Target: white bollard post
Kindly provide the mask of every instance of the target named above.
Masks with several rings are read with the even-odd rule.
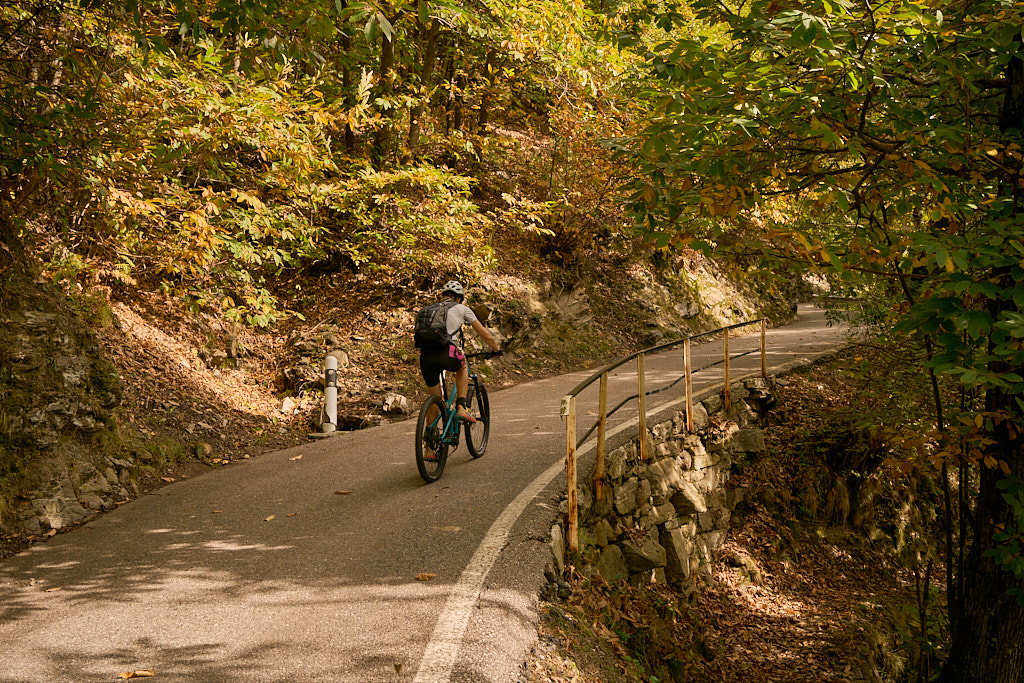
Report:
[[[330,433],[335,431],[337,423],[337,358],[334,356],[327,356],[325,360],[325,418],[322,424],[322,433]]]

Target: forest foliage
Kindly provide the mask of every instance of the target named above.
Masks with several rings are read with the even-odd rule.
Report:
[[[405,284],[459,277],[473,281],[493,267],[492,232],[513,243],[518,237],[551,239],[553,251],[567,256],[589,245],[616,210],[607,154],[597,143],[622,124],[613,104],[597,96],[615,77],[616,50],[588,39],[600,21],[584,4],[548,3],[516,4],[295,2],[105,3],[21,1],[0,9],[0,36],[5,54],[0,82],[0,194],[7,216],[1,241],[14,246],[33,233],[32,249],[41,249],[52,277],[69,283],[102,282],[115,287],[158,286],[200,309],[263,328],[291,313],[278,305],[274,277],[307,269],[385,271]],[[534,149],[521,145],[533,131],[548,142]]]
[[[945,490],[946,560],[953,645],[942,680],[1020,680],[1024,666],[1018,654],[1024,642],[1024,572],[1020,561],[1021,481],[1024,471],[1021,437],[1024,432],[1024,204],[1024,17],[1019,3],[906,1],[870,3],[824,0],[796,4],[773,1],[732,3],[698,0],[691,7],[707,29],[650,42],[634,31],[622,32],[618,44],[642,54],[649,70],[651,117],[646,128],[617,142],[621,157],[632,164],[630,208],[644,219],[648,233],[665,244],[733,245],[762,259],[806,261],[830,270],[845,291],[868,299],[878,327],[898,334],[911,350],[907,357],[934,385],[933,426],[916,444]],[[945,378],[959,388],[951,401],[940,389]],[[662,28],[688,19],[657,15]],[[742,244],[729,235],[733,225],[743,225]]]

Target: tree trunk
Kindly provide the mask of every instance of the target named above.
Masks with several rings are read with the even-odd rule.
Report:
[[[997,545],[993,537],[1001,525],[1016,527],[1015,511],[1004,499],[996,484],[1005,477],[1001,470],[980,464],[980,485],[972,529],[971,544],[960,585],[962,592],[954,605],[952,642],[950,653],[940,679],[942,683],[1020,683],[1024,678],[1024,608],[1009,591],[1013,589],[1024,589],[1024,581],[984,553]],[[1014,396],[992,388],[986,395],[986,412],[1006,412],[1011,420],[997,425],[993,437],[996,442],[986,452],[1007,464],[1014,476],[1024,480],[1024,440],[1010,429],[1009,422],[1018,429],[1024,422],[1024,417]],[[1006,68],[1006,92],[1000,118],[1002,132],[1024,130],[1024,62],[1013,56]],[[1014,302],[995,299],[989,308],[994,320],[1006,312],[1018,312]],[[1014,195],[1016,212],[1024,212],[1015,182],[1003,184]],[[996,373],[1024,372],[1001,362],[989,366]],[[1014,285],[1009,272],[995,273],[1003,287]]]
[[[497,72],[496,57],[496,50],[492,47],[487,54],[485,65],[485,75],[487,84],[483,90],[480,100],[480,107],[478,121],[478,130],[482,133],[486,133],[486,127],[489,122],[490,99],[495,85]]]
[[[440,25],[437,19],[433,19],[426,35],[423,48],[423,61],[420,76],[420,87],[422,91],[419,101],[411,111],[408,141],[409,155],[413,155],[418,144],[422,125],[421,120],[427,104],[430,100],[430,93],[433,81],[438,43],[440,34]]]
[[[373,155],[378,166],[384,166],[391,155],[393,143],[393,108],[382,111],[382,121],[375,137]],[[385,99],[389,98],[393,89],[393,74],[395,55],[394,40],[382,32],[381,44],[380,67],[381,96]],[[393,12],[388,20],[394,22]]]
[[[463,123],[462,117],[463,113],[464,93],[467,82],[464,74],[458,73],[456,76],[454,86],[454,96],[452,106],[452,128],[461,132]]]
[[[1024,582],[983,553],[995,545],[993,538],[998,524],[1014,523],[1014,511],[1006,504],[995,484],[1005,477],[1000,470],[982,465],[980,489],[973,528],[973,539],[965,567],[958,613],[955,617],[951,651],[942,673],[941,683],[1019,683],[1024,673],[1024,609],[1008,591],[1013,588],[1024,588]],[[996,435],[1000,443],[991,454],[1009,463],[1016,477],[1024,478],[1024,461],[1019,444],[1002,425]],[[1009,407],[1014,401],[998,392],[991,392],[986,401],[986,411]],[[1020,415],[1015,412],[1016,423],[1020,424]]]
[[[346,99],[350,106],[355,104],[355,99],[351,94],[353,90],[353,82],[352,69],[347,60],[342,68],[342,84]],[[350,123],[346,123],[344,133],[344,145],[347,154],[354,154],[356,142],[354,132]],[[346,56],[351,52],[351,48],[352,40],[347,31],[343,31],[341,39],[342,49]],[[347,11],[348,5],[348,0],[343,0],[342,5]]]

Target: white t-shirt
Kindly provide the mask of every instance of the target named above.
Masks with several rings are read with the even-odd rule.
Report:
[[[478,318],[471,308],[463,304],[459,303],[451,307],[448,312],[446,322],[446,328],[454,343],[462,334],[461,330],[464,324],[476,322]]]

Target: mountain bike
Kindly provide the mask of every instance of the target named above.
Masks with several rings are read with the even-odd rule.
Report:
[[[460,437],[460,425],[464,425],[466,444],[472,458],[480,458],[486,450],[489,437],[490,423],[490,411],[487,391],[478,375],[471,371],[467,397],[468,410],[476,422],[463,422],[457,417],[455,387],[446,385],[446,373],[442,370],[440,383],[442,396],[428,396],[421,406],[417,421],[415,450],[417,466],[421,476],[428,484],[441,478],[449,454],[458,448]],[[483,352],[466,355],[467,363],[474,357],[492,358],[501,354],[497,352]]]

